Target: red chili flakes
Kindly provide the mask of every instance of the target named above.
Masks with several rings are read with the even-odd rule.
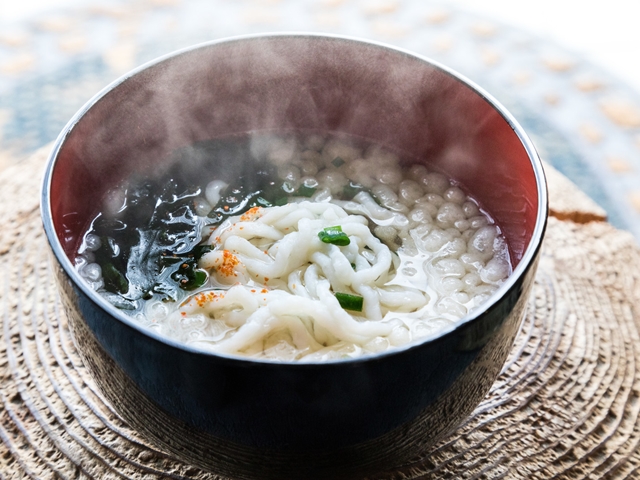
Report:
[[[255,217],[260,218],[258,217],[262,215],[261,214],[262,207],[253,207],[243,214],[240,218],[241,221],[249,221],[257,219],[253,217]]]
[[[184,317],[186,317],[187,313],[186,315],[186,312],[181,312],[181,315]]]
[[[228,211],[229,210],[229,206],[227,205],[226,205],[223,207],[225,211]]]
[[[268,277],[264,277],[265,284],[266,283],[270,280],[269,279]]]
[[[207,292],[203,292],[196,295],[193,299],[201,308],[206,304],[214,301],[218,301],[219,299],[224,298],[224,293],[215,294],[217,293],[211,291]]]
[[[223,257],[222,264],[217,269],[219,273],[225,276],[238,276],[235,272],[235,268],[240,262],[236,256],[227,250],[223,250]]]
[[[257,291],[254,289],[252,289],[251,292],[254,293]]]
[[[262,288],[261,293],[264,294],[268,293],[268,290],[267,289],[263,289]]]

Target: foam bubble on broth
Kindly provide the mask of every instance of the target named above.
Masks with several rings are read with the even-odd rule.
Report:
[[[243,141],[236,139],[223,148],[205,146],[204,153],[214,157],[235,152],[244,166],[234,178],[217,178],[213,168],[170,181],[150,197],[152,186],[132,183],[113,193],[85,236],[75,266],[94,289],[149,328],[175,340],[215,352],[281,361],[318,361],[383,352],[441,331],[476,309],[494,293],[512,271],[505,237],[490,216],[452,180],[419,164],[401,168],[399,156],[374,144],[365,146],[346,137],[325,137],[315,134],[304,137],[255,135]],[[134,230],[138,236],[117,237],[117,228]],[[113,199],[120,199],[120,211],[114,212]],[[202,177],[209,177],[209,183],[198,185]]]

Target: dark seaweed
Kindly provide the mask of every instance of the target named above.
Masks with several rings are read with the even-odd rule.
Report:
[[[120,211],[110,216],[103,211],[96,216],[88,232],[100,236],[101,246],[95,253],[96,262],[102,267],[104,288],[111,302],[119,308],[136,310],[140,305],[139,300],[158,298],[164,301],[175,301],[179,296],[179,290],[192,291],[208,282],[208,274],[197,266],[198,261],[211,247],[202,244],[204,234],[229,217],[239,215],[256,206],[263,207],[277,206],[287,204],[290,196],[310,197],[317,189],[303,186],[296,190],[288,183],[278,178],[274,167],[262,159],[253,158],[246,140],[218,140],[195,144],[177,151],[169,163],[171,167],[156,176],[170,180],[161,181],[151,178],[132,179],[126,191],[124,204]],[[215,178],[225,180],[230,185],[221,192],[221,199],[204,220],[195,213],[196,200],[202,197],[207,183]],[[351,182],[345,188],[341,198],[348,200],[361,191],[369,191],[361,185]],[[340,164],[341,158],[333,161]]]
[[[158,191],[154,185],[146,183],[127,190],[125,205],[113,219],[103,213],[96,217],[89,232],[99,236],[101,240],[101,246],[95,253],[96,261],[102,268],[105,290],[131,302],[159,295],[162,300],[176,299],[176,288],[191,289],[206,282],[206,272],[196,269],[194,249],[201,242],[203,223],[194,212],[193,200],[201,194],[200,188],[182,188],[172,178]],[[180,276],[174,275],[185,262],[190,268],[183,268]]]

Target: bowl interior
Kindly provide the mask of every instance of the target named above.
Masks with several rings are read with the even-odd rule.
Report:
[[[168,169],[174,150],[200,141],[259,131],[310,131],[347,133],[401,152],[406,158],[439,170],[458,180],[494,217],[508,239],[513,266],[517,267],[533,237],[539,207],[538,182],[528,151],[508,120],[481,94],[449,72],[415,56],[378,45],[340,38],[283,35],[270,37],[254,37],[212,44],[187,51],[142,68],[89,103],[89,108],[74,119],[60,145],[51,176],[50,198],[53,226],[68,258],[73,259],[84,233],[109,189],[134,175],[154,176]]]

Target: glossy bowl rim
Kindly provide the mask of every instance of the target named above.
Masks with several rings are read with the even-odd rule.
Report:
[[[346,35],[296,31],[290,32],[269,32],[228,37],[200,43],[168,53],[142,64],[111,82],[92,97],[75,113],[60,132],[48,156],[42,183],[40,207],[42,221],[49,244],[58,262],[67,275],[84,294],[113,318],[147,336],[168,346],[190,353],[210,356],[234,362],[253,363],[286,367],[320,366],[330,364],[351,364],[379,360],[435,341],[463,328],[481,317],[502,299],[526,273],[531,266],[541,246],[548,220],[548,194],[546,180],[541,160],[532,142],[522,127],[508,110],[490,94],[470,79],[439,62],[411,51],[382,42]],[[288,38],[315,38],[369,45],[414,58],[439,70],[465,85],[487,102],[511,127],[527,153],[536,181],[538,204],[535,226],[529,243],[519,263],[498,290],[477,309],[446,328],[415,341],[379,353],[363,355],[353,358],[308,362],[303,360],[283,361],[243,357],[239,355],[220,353],[181,343],[150,330],[137,322],[133,317],[126,315],[89,287],[78,273],[65,253],[54,228],[50,200],[52,177],[58,155],[67,137],[90,109],[122,83],[151,67],[193,51],[235,42]]]

